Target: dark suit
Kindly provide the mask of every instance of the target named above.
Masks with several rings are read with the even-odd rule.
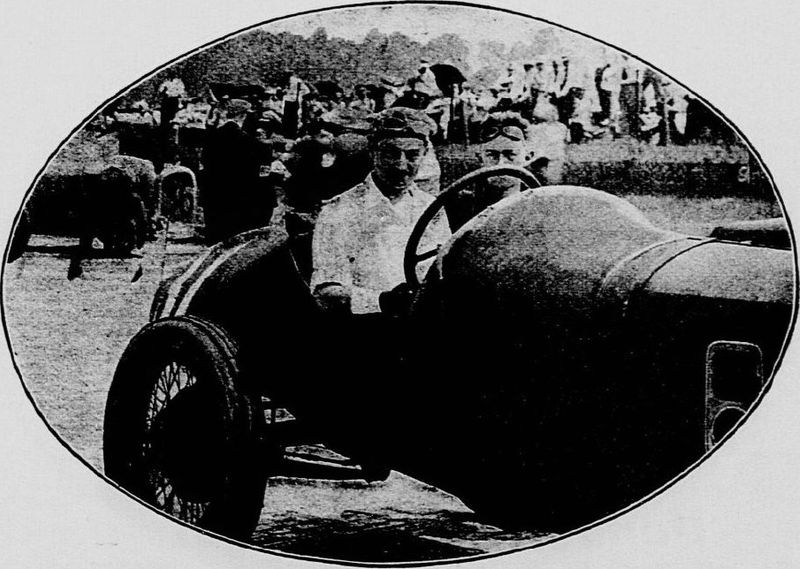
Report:
[[[267,147],[244,131],[234,122],[228,122],[209,133],[202,160],[204,168],[201,180],[201,201],[205,217],[206,237],[213,242],[219,241],[243,231],[268,225],[275,205],[275,191],[267,177],[260,175],[261,168],[269,166],[269,155]]]

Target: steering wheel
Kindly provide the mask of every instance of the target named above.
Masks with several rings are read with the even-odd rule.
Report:
[[[407,242],[404,254],[403,267],[407,285],[413,289],[418,288],[420,283],[416,273],[416,267],[422,262],[436,255],[439,251],[439,247],[419,254],[418,249],[421,239],[434,217],[444,206],[447,201],[473,182],[499,176],[509,176],[519,179],[531,188],[540,187],[541,183],[536,176],[529,171],[517,166],[502,165],[482,168],[467,174],[454,182],[441,192],[422,214],[416,223]]]

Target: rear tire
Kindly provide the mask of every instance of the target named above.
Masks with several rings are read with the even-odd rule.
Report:
[[[264,419],[255,403],[258,399],[240,391],[238,384],[237,349],[221,329],[210,323],[193,317],[177,317],[150,323],[132,339],[119,362],[109,393],[104,422],[104,459],[106,476],[148,504],[182,521],[234,539],[247,540],[257,524],[263,503],[266,480],[265,464],[259,455],[258,434]]]

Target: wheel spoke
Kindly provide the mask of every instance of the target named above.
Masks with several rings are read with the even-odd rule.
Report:
[[[197,379],[188,366],[171,360],[160,372],[151,392],[145,419],[146,433],[141,446],[141,460],[146,473],[147,485],[150,489],[150,502],[159,509],[186,522],[195,524],[200,522],[211,502],[207,501],[189,499],[181,495],[180,489],[175,486],[169,474],[162,470],[162,459],[159,455],[158,445],[153,445],[163,433],[153,430],[157,418],[182,391],[197,384]]]
[[[163,389],[165,400],[165,404],[171,399],[172,389],[175,382],[176,368],[176,362],[170,362],[167,375],[163,374],[161,376],[164,380],[163,385]]]
[[[148,429],[152,426],[152,422],[161,410],[181,391],[186,388],[192,386],[196,383],[196,379],[187,367],[176,362],[170,362],[160,373],[156,381],[151,395],[146,418],[146,425]]]
[[[210,502],[206,501],[197,501],[188,499],[181,497],[179,493],[173,485],[168,476],[158,470],[153,470],[149,477],[153,493],[152,503],[162,511],[189,523],[196,523],[200,522]]]

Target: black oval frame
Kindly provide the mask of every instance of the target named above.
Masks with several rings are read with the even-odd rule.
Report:
[[[132,82],[98,105],[78,126],[74,127],[49,156],[32,181],[13,220],[11,231],[7,240],[0,269],[0,317],[11,361],[25,393],[36,413],[56,440],[95,475],[130,498],[172,522],[213,538],[242,548],[291,559],[357,567],[395,566],[400,567],[426,567],[484,560],[538,548],[558,542],[618,518],[663,493],[696,469],[728,441],[749,418],[762,403],[781,367],[796,326],[800,298],[797,244],[793,227],[785,204],[772,175],[760,155],[740,129],[710,102],[659,68],[625,50],[591,35],[545,19],[509,9],[455,0],[378,0],[359,3],[351,3],[312,9],[264,20],[229,33],[173,58]],[[564,30],[613,49],[645,64],[690,92],[718,117],[741,139],[766,176],[780,206],[789,229],[794,268],[793,310],[789,326],[773,371],[751,407],[734,428],[710,451],[662,486],[618,511],[551,539],[526,546],[515,547],[504,551],[441,560],[388,563],[384,562],[368,563],[295,554],[268,549],[237,541],[205,530],[177,519],[151,506],[129,492],[97,470],[72,448],[50,424],[37,405],[23,378],[11,348],[11,340],[6,321],[4,291],[2,285],[13,234],[17,227],[24,208],[39,180],[54,158],[75,134],[87,126],[103,108],[143,82],[180,61],[251,30],[274,22],[312,14],[348,9],[380,6],[391,7],[397,5],[448,6],[480,9],[533,20]]]

